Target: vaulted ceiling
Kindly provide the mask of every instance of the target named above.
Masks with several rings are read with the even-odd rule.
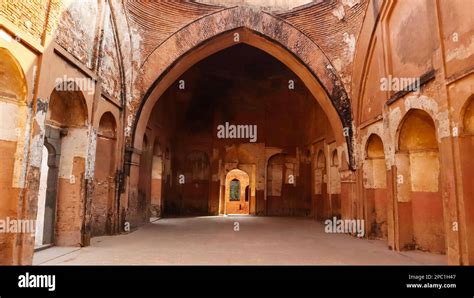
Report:
[[[142,57],[148,57],[162,42],[187,25],[206,16],[234,6],[247,6],[265,11],[283,19],[312,39],[324,52],[338,72],[348,92],[350,92],[351,74],[356,42],[367,7],[368,0],[342,0],[316,1],[300,0],[294,1],[260,0],[240,0],[218,1],[210,0],[188,1],[146,1],[126,0],[125,4],[128,17],[138,30],[142,39]]]

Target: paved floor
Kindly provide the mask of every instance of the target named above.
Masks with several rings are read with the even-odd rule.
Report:
[[[236,217],[221,217],[168,218],[156,221],[128,234],[93,238],[91,246],[83,248],[71,247],[54,247],[35,253],[34,264],[53,265],[100,264],[235,264],[329,264],[333,265],[354,264],[446,264],[446,256],[414,251],[399,253],[389,250],[383,241],[358,239],[344,234],[329,234],[324,232],[324,225],[313,220],[301,218],[260,217],[246,216]],[[239,222],[239,231],[234,231],[235,222]]]

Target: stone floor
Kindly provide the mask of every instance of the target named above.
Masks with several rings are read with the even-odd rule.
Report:
[[[195,264],[322,264],[334,265],[385,264],[406,265],[429,264],[446,264],[446,256],[414,251],[400,253],[389,250],[383,241],[358,239],[344,234],[328,234],[324,232],[324,225],[313,220],[300,218],[238,216],[212,217],[172,218],[160,219],[128,234],[92,238],[92,245],[84,248],[72,247],[54,247],[35,253],[33,264],[39,265],[142,264],[170,264],[174,265]],[[234,231],[235,222],[239,222],[239,231]]]

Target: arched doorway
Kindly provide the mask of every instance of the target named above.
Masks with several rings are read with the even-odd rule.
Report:
[[[329,205],[327,187],[326,159],[323,150],[319,150],[316,159],[315,163],[314,176],[314,185],[315,201],[316,219],[321,221],[327,218],[326,214],[329,213],[324,210],[329,210]]]
[[[110,112],[106,112],[100,118],[97,138],[96,153],[96,161],[94,175],[94,192],[92,200],[91,211],[92,220],[91,223],[91,236],[99,236],[113,233],[114,229],[113,225],[114,221],[115,203],[115,160],[117,148],[116,146],[117,140],[117,125],[114,115]]]
[[[399,232],[399,236],[402,249],[417,249],[439,253],[446,253],[443,205],[440,190],[440,165],[438,144],[435,123],[427,112],[417,109],[412,109],[405,115],[398,132],[398,148],[396,156],[397,174],[397,189]]]
[[[212,136],[202,135],[196,138],[191,135],[197,131],[207,131],[218,122],[237,121],[248,123],[277,118],[254,113],[261,108],[248,106],[246,116],[234,117],[231,107],[241,107],[244,102],[233,105],[230,97],[226,108],[221,106],[218,116],[211,114],[213,107],[220,105],[224,96],[213,96],[220,93],[213,88],[200,88],[198,93],[191,97],[190,83],[201,77],[200,86],[211,84],[228,94],[233,85],[250,86],[230,81],[238,77],[225,69],[209,75],[197,75],[186,78],[186,74],[212,57],[244,45],[267,55],[286,67],[293,75],[285,77],[286,82],[280,82],[278,86],[304,86],[309,92],[304,97],[313,101],[319,111],[313,111],[303,104],[299,105],[305,115],[314,114],[308,118],[285,112],[269,112],[273,115],[282,115],[276,125],[260,123],[260,128],[282,127],[282,123],[299,126],[295,131],[307,132],[303,125],[309,123],[313,126],[314,119],[321,119],[321,123],[306,133],[299,135],[303,140],[282,137],[271,140],[258,134],[254,140],[265,140],[265,146],[280,147],[280,151],[290,152],[299,160],[293,164],[300,176],[293,195],[302,198],[303,204],[298,200],[284,214],[311,214],[311,160],[300,152],[307,152],[307,145],[327,137],[333,148],[343,148],[347,145],[350,168],[354,170],[351,106],[344,86],[330,62],[318,46],[306,36],[291,25],[265,13],[256,12],[240,7],[235,7],[204,17],[176,32],[156,48],[141,65],[142,76],[137,93],[144,96],[136,98],[134,106],[139,108],[130,111],[135,117],[132,132],[130,161],[138,159],[138,154],[143,148],[143,137],[150,127],[155,127],[174,139],[177,144],[173,144],[173,167],[177,166],[185,150],[179,147],[190,147],[181,140],[195,140],[195,148],[208,152],[212,169],[209,210],[216,212],[217,206],[223,206],[225,170],[229,168],[226,161],[220,158],[229,148],[208,148],[206,142]],[[266,214],[266,180],[261,181],[256,177],[265,176],[267,156],[252,169],[251,196],[255,196],[253,214]],[[178,187],[176,178],[181,168],[169,169],[172,178],[163,189]],[[131,177],[129,187],[131,200],[140,189],[137,177]],[[173,105],[181,105],[180,112],[175,113],[176,117],[171,117],[172,113],[161,113],[154,108],[160,106],[162,111],[173,109]],[[207,27],[208,22],[226,23],[226,27]],[[268,112],[282,104],[278,103],[260,110]],[[227,58],[220,66],[239,60],[234,58]],[[278,94],[288,93],[288,97],[294,97],[289,87]],[[276,151],[262,152],[265,148],[252,148],[262,154],[269,154]],[[279,27],[284,34],[277,34],[269,28]],[[278,144],[282,139],[289,142],[284,149]],[[186,103],[190,102],[195,105],[186,113]],[[249,88],[248,92],[263,92],[257,87]],[[223,141],[214,139],[214,144],[223,145]],[[336,207],[340,205],[340,198],[335,198]],[[200,102],[191,102],[196,98],[203,98]],[[173,96],[168,96],[169,89],[174,91]],[[333,131],[326,134],[320,128]],[[186,127],[187,121],[196,125]],[[137,175],[138,171],[131,171],[130,175]],[[177,193],[174,200],[182,200]],[[280,96],[266,96],[274,99]],[[165,97],[171,98],[166,104]],[[260,102],[254,99],[252,104]],[[231,141],[224,146],[231,146]],[[301,52],[302,43],[305,50]],[[335,209],[336,215],[341,212]]]
[[[18,213],[19,181],[13,174],[19,163],[15,157],[18,151],[18,156],[22,156],[23,152],[23,146],[21,138],[24,132],[24,125],[20,125],[26,118],[26,107],[27,85],[24,73],[19,63],[10,52],[10,51],[4,48],[0,48],[0,68],[2,73],[0,78],[0,120],[0,150],[2,157],[2,171],[0,171],[0,180],[2,185],[0,188],[0,219],[15,218],[19,215]],[[15,235],[10,233],[0,233],[0,264],[7,263],[6,260],[12,260],[15,239]]]
[[[143,135],[155,104],[168,87],[180,77],[190,67],[201,60],[227,48],[241,43],[260,49],[283,63],[301,79],[321,106],[335,132],[345,132],[334,134],[338,145],[348,144],[348,152],[351,169],[355,168],[352,145],[352,118],[349,98],[334,68],[320,48],[303,33],[285,22],[266,13],[256,12],[240,7],[236,7],[210,15],[190,24],[170,37],[151,53],[141,67],[144,72],[142,84],[145,98],[138,103],[140,107],[136,114],[133,130],[132,141],[134,148],[140,149]],[[176,49],[175,44],[181,44],[180,40],[186,40],[179,49],[170,55],[170,49]],[[228,25],[212,27],[207,26],[208,22],[223,23]],[[277,34],[270,28],[282,28],[278,32],[283,34]],[[301,44],[305,45],[305,51],[300,51]],[[207,32],[204,36],[198,32]],[[293,36],[289,40],[286,36]]]
[[[384,150],[382,139],[377,134],[371,134],[367,141],[365,154],[365,158],[363,166],[363,181],[366,204],[367,233],[368,237],[382,239],[386,240],[388,236],[387,209],[388,202],[387,197],[387,175]]]
[[[56,213],[57,197],[59,155],[56,154],[56,148],[45,140],[45,143],[43,147],[42,156],[39,192],[38,195],[38,204],[36,220],[35,243],[36,248],[46,245],[55,244],[55,238]]]
[[[50,95],[49,104],[45,125],[46,131],[45,143],[51,144],[55,149],[59,163],[57,180],[56,213],[55,244],[61,246],[76,246],[82,244],[82,229],[84,222],[84,197],[82,188],[85,177],[85,167],[88,144],[88,118],[87,105],[84,97],[78,86],[72,81],[58,84]]]
[[[226,176],[225,183],[225,209],[224,214],[249,214],[249,203],[246,196],[246,189],[249,187],[250,183],[249,175],[245,172],[239,169],[235,169],[228,172]]]
[[[40,177],[40,183],[38,193],[38,204],[36,221],[35,232],[35,247],[41,246],[45,243],[43,239],[44,229],[44,222],[45,216],[46,202],[47,182],[49,169],[48,164],[48,149],[43,145],[42,155],[42,159],[41,168],[42,175]]]
[[[327,204],[325,204],[326,209],[325,214],[326,218],[340,217],[341,197],[341,178],[340,174],[341,164],[338,151],[336,148],[333,149],[334,144],[331,144],[330,148],[330,159],[328,181],[329,186],[328,191],[328,199]]]
[[[141,67],[143,71],[142,90],[136,90],[145,96],[137,104],[138,109],[133,111],[135,117],[131,141],[134,149],[129,160],[136,160],[141,149],[144,134],[154,127],[168,135],[173,135],[173,169],[170,189],[179,188],[178,179],[182,171],[178,166],[187,148],[197,148],[208,153],[212,170],[209,211],[223,206],[225,182],[225,170],[235,167],[241,168],[241,161],[232,161],[229,167],[228,161],[222,158],[237,143],[215,138],[216,127],[232,122],[252,126],[258,122],[259,132],[249,142],[264,143],[250,150],[264,156],[263,160],[254,163],[255,169],[249,170],[251,178],[251,196],[255,196],[253,214],[268,214],[266,209],[269,205],[265,194],[267,181],[258,177],[265,177],[267,157],[276,152],[290,152],[297,161],[292,161],[296,184],[288,183],[294,188],[286,194],[300,199],[288,200],[292,206],[276,213],[283,215],[308,215],[312,213],[311,182],[311,157],[306,155],[308,144],[327,138],[333,148],[344,148],[348,142],[347,150],[350,166],[354,168],[352,149],[352,125],[349,100],[342,84],[327,58],[315,44],[300,32],[290,27],[286,28],[294,34],[295,40],[305,43],[311,51],[311,56],[296,49],[294,43],[256,25],[256,20],[267,18],[264,14],[239,9],[227,11],[232,14],[239,12],[239,25],[234,27],[233,18],[229,19],[230,27],[214,34],[206,29],[207,36],[188,35],[189,31],[179,31],[168,39],[149,56]],[[237,58],[239,52],[249,53],[248,57],[261,57],[264,61],[275,60],[268,63],[253,63],[247,72]],[[280,81],[273,79],[256,86],[248,84],[268,72],[267,66],[279,70],[275,77]],[[281,102],[265,103],[265,99],[281,99],[295,96],[299,92],[302,100],[295,105],[286,105]],[[211,70],[213,61],[218,66],[237,64],[235,68],[239,73],[235,74],[227,69],[213,70],[202,75],[195,68]],[[201,40],[184,45],[170,55],[160,55],[169,52],[166,48],[179,40],[196,40]],[[171,200],[165,202],[167,211],[180,208],[167,203],[173,201],[183,201],[183,196],[174,190]],[[340,215],[340,182],[336,193],[330,195],[334,197],[335,215]],[[275,86],[286,86],[277,96],[265,94],[260,87],[266,85],[267,90],[275,91]],[[141,189],[131,177],[129,186],[131,199]],[[198,31],[203,29],[201,21],[189,24]],[[287,23],[271,18],[270,22],[286,27]],[[284,137],[276,135],[276,127],[287,132]],[[179,106],[180,111],[175,113],[160,113],[160,111],[170,111]],[[244,100],[248,95],[258,93],[254,100]],[[238,109],[246,109],[246,114],[235,115]],[[261,135],[262,130],[269,130],[270,137]],[[308,124],[315,127],[307,132],[304,126]],[[240,85],[240,91],[230,91]],[[266,147],[280,148],[266,151]],[[318,119],[318,125],[313,125],[314,119]],[[199,90],[191,88],[199,85]],[[136,175],[136,171],[132,171],[130,175]],[[216,145],[222,148],[211,148]]]

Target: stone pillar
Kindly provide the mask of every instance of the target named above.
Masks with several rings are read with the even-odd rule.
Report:
[[[453,141],[452,137],[442,138],[439,147],[439,155],[441,168],[440,175],[440,182],[443,203],[445,227],[446,245],[448,264],[453,265],[458,265],[462,263],[461,256],[462,256],[460,238],[460,230],[459,228],[460,218],[458,210],[458,200],[457,196],[455,162],[453,148]]]

